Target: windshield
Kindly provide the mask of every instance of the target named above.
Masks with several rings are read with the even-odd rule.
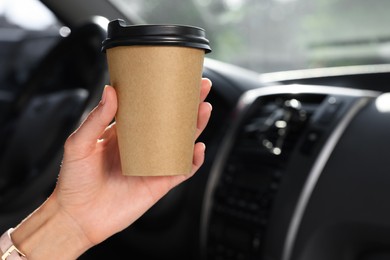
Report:
[[[212,0],[110,0],[116,6],[132,19],[136,13],[141,18],[143,23],[168,23],[194,25],[205,28],[213,50],[207,57],[234,64],[259,72],[268,72],[323,67],[386,63],[390,60],[390,35],[388,10],[390,10],[390,1],[386,0],[367,1],[363,0]]]

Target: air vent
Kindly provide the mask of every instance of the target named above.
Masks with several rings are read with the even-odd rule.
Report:
[[[219,179],[214,188],[211,197],[212,204],[209,210],[207,234],[207,242],[206,251],[207,259],[256,259],[261,260],[261,254],[264,236],[266,231],[269,214],[272,207],[273,199],[278,189],[280,181],[283,176],[291,154],[295,149],[297,143],[302,137],[306,126],[315,111],[325,98],[325,95],[279,95],[269,95],[259,98],[249,106],[241,123],[234,136],[234,140],[221,168]]]

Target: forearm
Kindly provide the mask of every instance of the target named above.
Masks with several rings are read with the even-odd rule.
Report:
[[[41,260],[50,259],[61,259],[66,260],[71,259],[75,259],[92,246],[86,238],[80,228],[70,216],[60,210],[53,198],[49,198],[42,206],[35,211],[16,227],[11,236],[14,244],[19,250],[25,254],[28,260],[32,260],[37,259]]]

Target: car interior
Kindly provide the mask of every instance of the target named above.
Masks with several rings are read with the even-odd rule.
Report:
[[[91,0],[76,1],[33,0],[38,5],[51,13],[51,24],[39,30],[17,24],[7,15],[6,8],[27,9],[27,1],[9,0],[0,11],[0,226],[2,231],[14,226],[41,204],[51,192],[57,180],[65,140],[99,101],[104,85],[109,83],[106,57],[101,48],[107,33],[107,25],[110,20],[121,18],[132,24],[147,23],[179,23],[171,9],[177,8],[177,18],[183,9],[202,15],[204,21],[194,25],[187,13],[181,22],[206,28],[213,51],[205,58],[203,76],[212,80],[212,88],[207,100],[213,107],[212,116],[206,129],[198,139],[207,145],[205,162],[195,176],[172,190],[131,226],[89,250],[78,259],[115,259],[123,256],[127,259],[194,259],[319,260],[390,260],[390,163],[390,75],[389,34],[387,12],[390,5],[387,1],[339,0],[326,1],[282,0],[253,1],[247,0],[181,1]],[[304,16],[303,10],[314,10],[301,25],[314,31],[313,38],[322,26],[327,29],[318,42],[308,42],[308,62],[303,65],[296,57],[302,50],[294,49],[295,40],[289,41],[291,35],[298,32],[288,27],[291,17]],[[267,43],[263,46],[246,39],[257,51],[244,55],[238,51],[246,48],[238,40],[226,41],[233,35],[252,34],[260,28],[259,37]],[[229,21],[244,20],[246,14],[259,18],[251,24],[241,24],[228,32]],[[285,41],[275,42],[272,37],[287,28]],[[284,49],[278,49],[272,55],[263,47],[289,49],[292,56],[284,55]],[[158,12],[165,13],[173,20],[159,20]],[[334,11],[334,20],[323,19],[329,10]],[[227,27],[208,27],[205,21],[222,24]],[[275,24],[268,23],[264,14],[270,15]],[[344,29],[347,23],[355,34]],[[217,13],[230,7],[230,13]],[[275,61],[266,63],[274,56]],[[246,64],[255,64],[258,68]]]

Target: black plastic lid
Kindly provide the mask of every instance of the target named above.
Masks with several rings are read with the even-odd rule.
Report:
[[[107,38],[103,42],[102,50],[103,52],[107,49],[119,46],[140,45],[158,45],[179,46],[196,48],[200,49],[204,49],[206,53],[212,52],[208,41],[206,38],[206,34],[204,29],[198,27],[183,25],[126,25],[125,21],[120,19],[110,21],[108,27]]]

